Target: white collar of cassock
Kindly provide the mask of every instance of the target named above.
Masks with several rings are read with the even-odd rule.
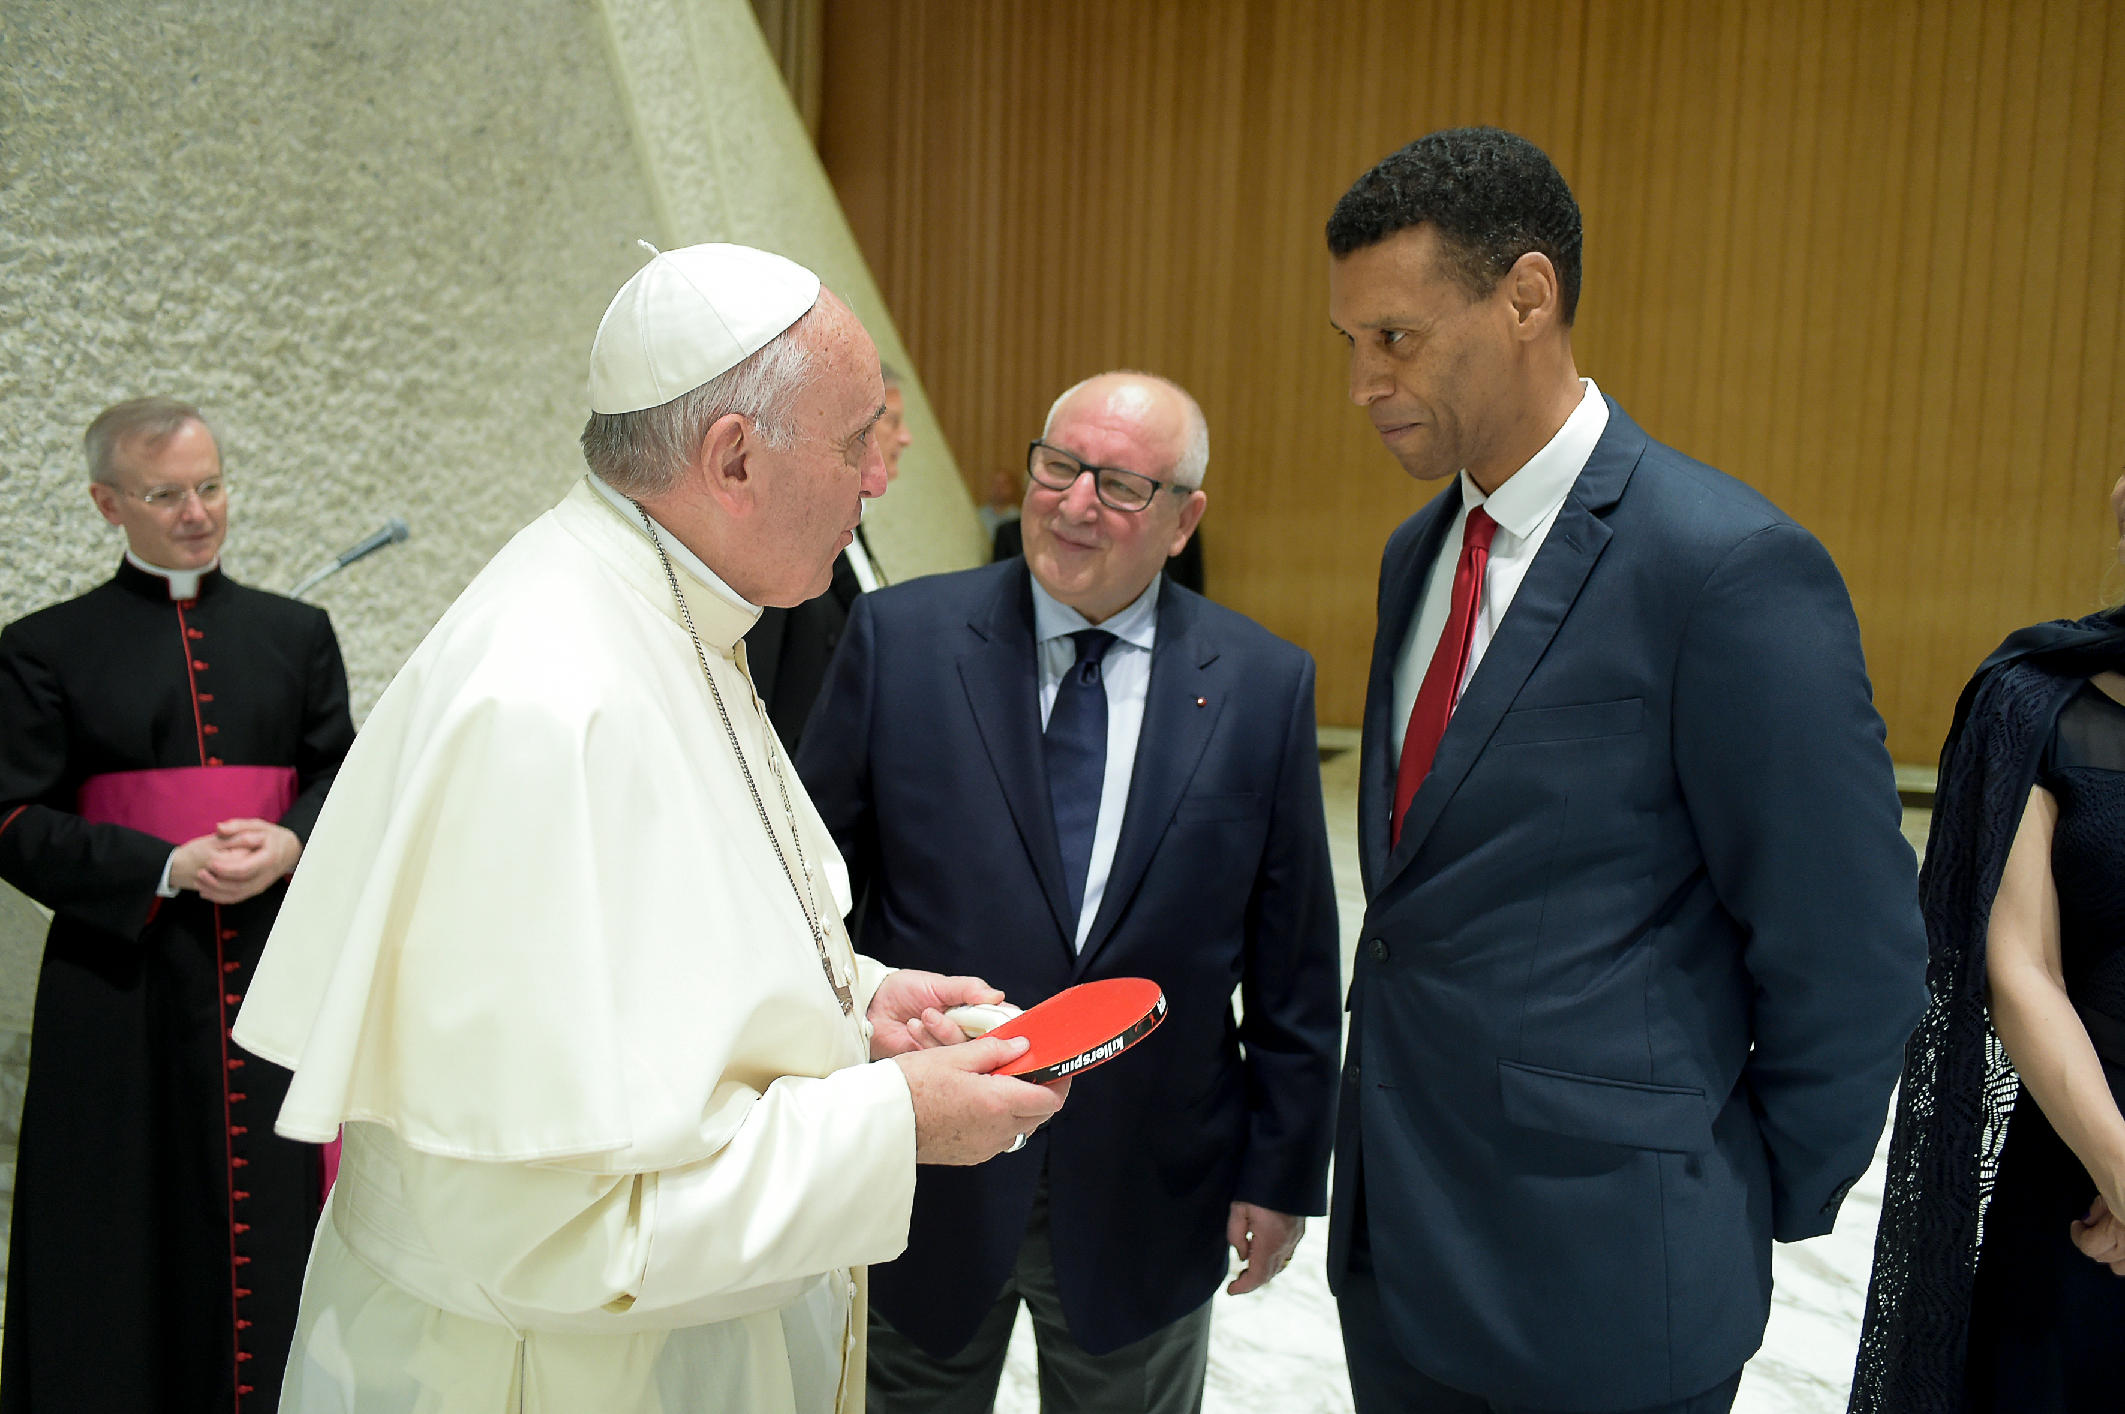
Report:
[[[727,656],[761,615],[761,608],[744,599],[672,533],[652,518],[650,522],[685,591],[689,580],[705,593],[686,593],[687,601],[704,644]],[[640,507],[592,473],[583,478],[591,488],[626,524],[640,544],[644,521]],[[663,587],[661,597],[669,598],[668,587]]]
[[[219,567],[218,555],[209,565],[196,569],[170,569],[147,562],[128,548],[125,552],[125,559],[137,569],[164,579],[168,586],[169,597],[174,601],[197,599],[201,581],[205,575]]]
[[[1147,587],[1128,606],[1097,625],[1093,624],[1078,611],[1055,598],[1034,577],[1031,582],[1034,611],[1034,637],[1041,644],[1087,628],[1098,628],[1114,634],[1117,638],[1147,652],[1153,651],[1155,646],[1158,598],[1163,574],[1155,574]]]

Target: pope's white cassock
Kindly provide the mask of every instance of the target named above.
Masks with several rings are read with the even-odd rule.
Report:
[[[282,1411],[431,1414],[854,1411],[862,1402],[863,1268],[904,1248],[915,1172],[913,1105],[897,1065],[870,1063],[863,1014],[882,969],[853,955],[840,922],[849,904],[846,870],[759,710],[735,647],[757,614],[671,536],[662,536],[746,761],[793,870],[802,852],[837,976],[855,984],[855,1015],[842,1014],[796,892],[770,842],[639,513],[592,476],[512,541],[452,606],[383,696],[355,743],[305,854],[234,1033],[246,1047],[295,1071],[279,1131],[321,1142],[345,1124],[343,1163],[312,1252]]]

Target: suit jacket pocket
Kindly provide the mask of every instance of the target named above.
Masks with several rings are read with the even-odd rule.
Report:
[[[1261,814],[1260,797],[1255,791],[1234,793],[1184,796],[1177,806],[1176,821],[1183,823],[1194,823],[1249,819]]]
[[[1628,734],[1637,731],[1642,717],[1642,698],[1630,698],[1605,702],[1520,709],[1506,712],[1489,741],[1492,746],[1578,740]]]
[[[1715,1146],[1704,1090],[1693,1087],[1656,1085],[1559,1071],[1500,1059],[1499,1072],[1504,1116],[1512,1124],[1570,1137],[1654,1151],[1706,1154]]]

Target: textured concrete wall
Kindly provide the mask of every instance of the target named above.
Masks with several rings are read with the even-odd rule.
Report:
[[[41,955],[48,915],[20,894],[0,884],[0,1036],[29,1029],[34,991],[32,984]],[[4,1081],[0,1081],[0,1116],[6,1113]]]
[[[0,7],[0,546],[0,619],[81,590],[107,575],[121,545],[80,489],[79,431],[107,401],[152,390],[194,398],[217,420],[237,498],[226,564],[236,576],[280,589],[394,512],[406,515],[415,537],[314,591],[335,616],[362,711],[450,599],[497,546],[577,475],[585,353],[606,298],[644,258],[632,241],[748,240],[815,264],[877,331],[889,357],[906,360],[743,0],[480,0],[444,6],[401,0],[10,4]],[[875,529],[900,572],[973,563],[975,521],[918,388],[914,448]]]
[[[852,306],[875,338],[885,359],[910,376],[905,409],[913,440],[891,492],[865,517],[866,536],[891,579],[985,562],[989,546],[914,369],[745,0],[605,0],[602,9],[645,169],[658,199],[666,244],[724,238],[777,250],[817,270]]]
[[[78,437],[96,411],[117,398],[158,391],[199,401],[219,427],[235,496],[226,565],[237,578],[280,590],[394,513],[405,515],[414,536],[313,591],[335,617],[360,716],[470,575],[579,473],[586,351],[607,298],[644,258],[633,241],[747,240],[812,263],[871,324],[889,358],[908,364],[744,0],[181,0],[0,0],[0,621],[86,589],[110,573],[123,544],[87,502]],[[976,562],[977,522],[917,384],[909,401],[916,444],[871,525],[894,576]],[[10,937],[33,925],[12,897],[0,911]],[[0,994],[29,985],[13,959],[0,968]]]

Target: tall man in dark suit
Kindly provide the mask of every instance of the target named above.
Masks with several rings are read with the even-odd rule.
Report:
[[[859,521],[852,543],[835,559],[826,591],[792,608],[766,607],[745,637],[749,673],[780,739],[794,752],[856,598],[887,582]],[[903,394],[897,370],[883,366],[885,412],[871,434],[885,462],[888,484],[897,477],[900,456],[913,439],[905,426]]]
[[[1652,440],[1575,369],[1570,336],[1580,278],[1580,213],[1563,178],[1532,143],[1493,129],[1433,133],[1384,160],[1341,198],[1329,223],[1331,319],[1350,344],[1350,393],[1408,474],[1446,489],[1388,540],[1366,711],[1359,827],[1367,910],[1354,974],[1329,1259],[1360,1411],[1725,1411],[1768,1317],[1771,1243],[1825,1234],[1876,1143],[1905,1038],[1924,1004],[1924,948],[1912,864],[1847,591],[1820,543],[1749,488]]]
[[[1160,576],[1202,517],[1208,437],[1195,401],[1165,379],[1109,373],[1066,392],[1030,450],[1024,557],[894,587],[860,598],[797,757],[800,774],[869,901],[861,948],[886,963],[979,973],[1023,1005],[1094,978],[1145,975],[1162,985],[1170,1015],[1140,1051],[1081,1079],[1061,1117],[982,1172],[920,1171],[908,1255],[873,1271],[869,1402],[873,1412],[989,1410],[1020,1300],[1032,1311],[1046,1411],[1187,1411],[1200,1405],[1211,1297],[1233,1247],[1247,1266],[1229,1290],[1250,1291],[1276,1275],[1323,1201],[1338,1035],[1336,925],[1315,743],[1313,664],[1306,653]]]

